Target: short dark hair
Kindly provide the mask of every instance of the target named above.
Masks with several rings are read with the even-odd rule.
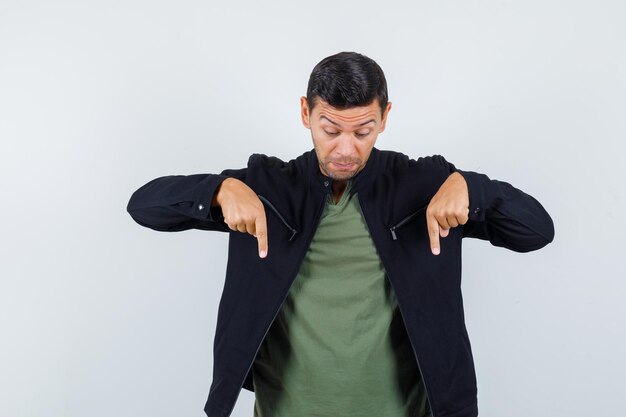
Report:
[[[317,98],[321,99],[330,105],[339,109],[344,109],[352,107],[369,105],[374,99],[378,99],[382,113],[386,109],[388,99],[387,84],[383,70],[375,61],[368,57],[355,52],[341,52],[325,58],[315,66],[310,76],[307,89],[307,101],[310,111],[314,106]]]

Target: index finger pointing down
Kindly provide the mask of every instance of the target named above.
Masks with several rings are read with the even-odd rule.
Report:
[[[267,256],[268,248],[267,230],[266,217],[265,216],[261,216],[256,218],[255,222],[256,236],[258,243],[259,257],[264,258]]]
[[[439,229],[439,225],[435,217],[431,215],[427,215],[427,226],[429,237],[431,250],[434,255],[438,255],[440,253],[439,236],[440,233]]]

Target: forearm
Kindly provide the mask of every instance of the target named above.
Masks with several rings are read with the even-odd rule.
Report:
[[[196,174],[192,175],[175,175],[159,177],[145,184],[133,193],[127,205],[127,211],[138,224],[159,231],[179,231],[194,228],[206,230],[228,230],[222,221],[219,207],[215,203],[217,192],[222,182],[229,177],[219,174]]]
[[[455,170],[464,176],[468,186],[469,198],[469,220],[464,226],[464,236],[473,237],[488,240],[494,245],[505,247],[518,252],[526,252],[539,249],[552,241],[554,237],[554,225],[552,219],[546,210],[535,198],[505,182],[491,179],[484,174],[470,171]]]

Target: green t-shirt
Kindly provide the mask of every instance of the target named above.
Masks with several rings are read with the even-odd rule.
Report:
[[[349,196],[350,181],[339,202],[335,205],[329,196],[322,218],[299,272],[278,315],[270,328],[253,364],[253,381],[256,399],[254,409],[254,417],[430,417],[427,398],[416,362],[394,294],[363,219],[356,194]]]

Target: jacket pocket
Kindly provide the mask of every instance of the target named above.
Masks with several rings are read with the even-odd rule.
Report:
[[[274,212],[284,226],[289,230],[290,234],[288,241],[292,241],[295,237],[298,232],[295,228],[290,225],[272,203],[265,197],[259,194],[257,195],[262,202]]]
[[[429,204],[426,204],[394,224],[390,227],[390,231],[393,240],[398,240],[396,232],[397,230],[412,220],[425,211]]]

